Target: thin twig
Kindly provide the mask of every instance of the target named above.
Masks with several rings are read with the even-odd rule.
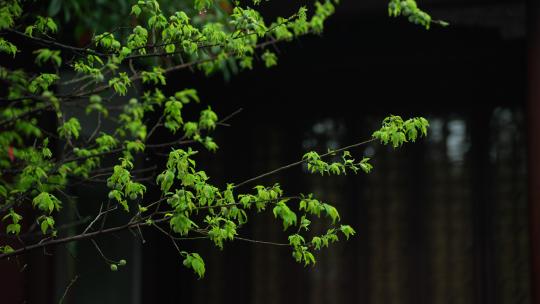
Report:
[[[165,117],[165,110],[162,115],[160,117],[156,123],[147,135],[146,138],[147,139],[151,137],[158,127],[162,126],[162,121]]]
[[[86,142],[86,144],[88,144],[92,141],[99,131],[101,127],[102,122],[101,117],[101,112],[98,112],[97,123],[96,127],[91,135]]]
[[[235,240],[239,240],[252,243],[269,245],[280,246],[291,246],[290,244],[284,243],[279,243],[267,241],[263,241],[251,239],[240,237],[234,237]]]
[[[79,277],[79,275],[76,275],[71,281],[66,288],[62,296],[59,301],[59,304],[62,304],[66,297],[68,292],[70,289],[78,279]]]
[[[82,234],[84,234],[88,232],[91,228],[98,220],[100,217],[108,213],[117,209],[117,206],[115,206],[111,208],[104,211],[102,211],[103,205],[102,203],[98,214],[95,218],[86,228],[83,232]]]
[[[100,56],[105,56],[108,54],[101,53],[89,48],[81,48],[59,43],[55,41],[27,35],[25,33],[12,29],[7,28],[9,29],[4,29],[7,31],[21,36],[39,43],[51,46],[53,46],[68,50],[73,52],[79,55],[82,55],[79,53],[83,53],[90,54]]]
[[[98,252],[103,260],[108,264],[113,264],[117,263],[117,262],[106,257],[105,255],[97,243],[94,239],[89,240],[91,241]]]

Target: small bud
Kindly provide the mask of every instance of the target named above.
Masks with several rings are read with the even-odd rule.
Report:
[[[99,95],[94,95],[90,96],[90,99],[89,99],[91,103],[97,103],[101,102],[102,99],[101,98]]]
[[[118,270],[118,266],[115,264],[111,264],[110,267],[111,271],[117,271]]]
[[[121,259],[118,264],[120,266],[125,266],[127,263],[128,262],[124,259]]]

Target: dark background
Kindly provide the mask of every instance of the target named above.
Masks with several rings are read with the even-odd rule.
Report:
[[[145,244],[125,232],[98,240],[110,257],[126,258],[129,264],[117,273],[110,272],[89,243],[67,245],[76,258],[60,247],[53,257],[43,257],[43,251],[26,256],[27,268],[13,283],[13,290],[31,303],[55,303],[75,274],[80,276],[69,292],[70,303],[373,303],[534,303],[534,267],[538,252],[532,251],[529,224],[529,208],[535,189],[529,175],[535,165],[526,158],[536,143],[529,113],[538,108],[526,92],[534,92],[534,73],[527,73],[535,56],[533,3],[528,5],[523,1],[420,1],[434,18],[450,21],[448,29],[435,26],[428,31],[401,20],[387,18],[385,4],[379,1],[344,1],[328,24],[322,37],[312,36],[278,46],[279,65],[269,70],[260,67],[224,81],[219,75],[208,78],[187,73],[168,76],[167,93],[193,86],[222,118],[240,108],[244,110],[230,121],[231,126],[217,129],[216,141],[221,146],[217,154],[203,153],[197,161],[217,185],[240,181],[299,159],[308,150],[323,151],[366,140],[386,115],[425,116],[432,123],[428,138],[396,150],[374,144],[352,152],[359,158],[363,155],[373,157],[374,171],[369,175],[323,178],[308,174],[298,167],[261,181],[266,184],[280,182],[287,193],[313,193],[339,208],[343,222],[351,224],[359,234],[317,254],[317,266],[305,268],[294,262],[289,249],[239,242],[227,243],[223,252],[202,241],[181,244],[186,249],[196,248],[206,261],[207,276],[201,281],[181,265],[181,259],[168,239],[152,231],[144,232]],[[270,241],[285,241],[280,224],[270,215],[253,216],[241,236]],[[95,212],[95,199],[106,193],[104,189],[75,187],[81,211]],[[286,12],[293,4],[273,2],[268,13]],[[147,155],[140,163],[149,166],[160,161],[159,155]]]

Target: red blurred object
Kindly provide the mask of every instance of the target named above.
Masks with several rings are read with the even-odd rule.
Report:
[[[12,163],[15,159],[14,152],[14,150],[13,146],[9,146],[8,150],[8,154],[9,158],[11,161]]]

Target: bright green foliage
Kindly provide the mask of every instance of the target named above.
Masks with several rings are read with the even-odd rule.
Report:
[[[277,65],[277,57],[274,52],[266,51],[262,56],[263,61],[264,59],[265,65],[268,69],[269,68],[273,66]]]
[[[137,17],[141,14],[142,10],[141,9],[138,5],[133,5],[131,10],[131,14],[135,15]]]
[[[211,7],[212,5],[212,0],[196,0],[194,1],[195,5],[195,9],[202,11],[207,9]]]
[[[209,227],[208,235],[209,239],[213,241],[218,248],[223,249],[223,242],[227,240],[231,240],[232,241],[237,234],[236,230],[237,226],[234,221],[224,218],[217,216],[207,216],[205,219],[205,223],[207,223]]]
[[[9,253],[14,251],[14,250],[11,246],[7,245],[3,246],[0,246],[0,253]]]
[[[447,22],[437,20],[437,21],[432,20],[431,16],[425,12],[418,8],[417,4],[415,0],[390,0],[388,7],[388,11],[389,15],[395,17],[402,16],[407,17],[409,22],[421,25],[428,29],[430,28],[431,23],[435,22],[440,25],[444,26],[448,26]]]
[[[3,221],[9,219],[10,219],[12,223],[7,225],[6,230],[8,234],[10,233],[18,235],[20,233],[21,225],[18,223],[22,220],[22,216],[18,214],[12,209],[10,209],[9,213],[5,215],[2,219]]]
[[[17,235],[34,220],[43,234],[38,247],[58,238],[55,225],[61,225],[57,212],[63,207],[59,197],[71,199],[69,184],[105,182],[109,194],[97,203],[103,204],[83,233],[101,233],[94,223],[109,227],[105,214],[116,212],[115,216],[127,222],[119,228],[135,231],[155,228],[169,237],[183,258],[183,264],[201,278],[205,275],[205,264],[199,254],[181,251],[177,240],[205,238],[219,249],[236,240],[250,241],[242,236],[242,228],[255,213],[271,212],[282,227],[286,243],[278,244],[290,247],[294,259],[305,266],[315,264],[314,250],[320,250],[339,240],[338,233],[348,239],[356,233],[352,227],[342,224],[339,212],[332,204],[323,202],[312,194],[286,196],[280,184],[243,186],[276,171],[237,184],[215,185],[196,162],[198,147],[214,152],[219,148],[212,134],[225,121],[208,105],[193,105],[201,102],[195,88],[184,88],[169,97],[155,86],[170,85],[173,81],[167,78],[169,72],[188,71],[207,74],[222,73],[226,78],[242,69],[251,69],[260,64],[269,68],[278,64],[278,56],[270,50],[273,44],[324,31],[324,23],[337,9],[338,0],[309,0],[293,14],[266,20],[256,8],[262,1],[234,2],[228,11],[214,1],[199,0],[183,2],[139,0],[130,8],[131,16],[105,32],[98,30],[87,46],[69,46],[56,40],[55,33],[63,30],[52,17],[76,4],[81,15],[81,8],[95,8],[86,2],[52,0],[48,6],[49,17],[23,14],[19,0],[0,0],[0,52],[18,58],[19,49],[2,35],[10,32],[37,44],[34,62],[48,72],[16,70],[0,67],[0,79],[6,86],[0,107],[0,145],[6,153],[0,153],[0,205],[6,233]],[[309,172],[323,175],[342,175],[361,172],[369,173],[373,168],[368,157],[356,160],[349,151],[360,144],[324,153],[309,151],[299,161],[281,169],[305,164]],[[423,118],[402,119],[398,116],[390,116],[383,121],[381,129],[373,133],[373,139],[397,148],[405,142],[413,142],[427,134],[428,122]],[[389,9],[392,16],[402,15],[426,27],[435,21],[416,7],[415,1],[390,1]],[[143,157],[154,152],[168,156],[166,163],[152,168],[140,168]],[[127,264],[124,260],[104,259],[112,272]],[[170,143],[156,143],[156,131],[175,137]],[[160,193],[159,199],[152,201],[145,195],[151,186]],[[84,119],[67,110],[71,106],[83,109],[88,116]],[[31,205],[34,212],[31,218],[22,218],[20,209]],[[0,258],[13,253],[12,247],[0,243]],[[86,121],[97,120],[91,130],[86,130]],[[44,120],[46,113],[54,114],[56,121]],[[129,101],[121,103],[117,96],[130,96]],[[101,28],[101,24],[86,28]],[[112,128],[101,127],[105,122]],[[310,225],[315,220],[322,223]]]
[[[21,15],[22,9],[19,1],[14,1],[4,0],[0,2],[0,29],[12,28],[15,24],[15,20]]]
[[[96,36],[95,39],[96,43],[95,41],[96,46],[100,46],[106,50],[117,51],[121,48],[121,45],[119,41],[115,39],[115,37],[113,33],[106,32],[104,33]]]
[[[293,251],[292,255],[295,260],[300,263],[304,263],[304,266],[313,265],[316,263],[314,255],[309,250],[308,246],[305,245],[305,239],[301,236],[297,234],[289,236],[289,244],[293,247]]]
[[[148,36],[148,32],[145,28],[138,25],[138,26],[134,27],[133,29],[133,33],[128,36],[127,41],[127,47],[131,49],[138,49],[140,54],[144,55],[145,53],[146,55],[146,48],[144,48],[147,42]],[[137,7],[139,6],[135,6],[133,7]]]
[[[46,234],[49,229],[54,229],[54,226],[55,222],[53,218],[49,216],[43,216],[38,219],[38,220],[40,223],[40,228],[43,234]]]
[[[329,246],[329,244],[339,241],[339,238],[338,238],[336,229],[330,228],[332,229],[328,229],[326,233],[322,235],[316,236],[313,237],[311,241],[310,245],[314,247],[314,249],[319,250],[326,247],[327,249]],[[345,228],[346,233],[341,229],[343,233],[347,238],[355,233],[348,225],[340,226],[342,227],[347,227],[349,228]]]
[[[73,70],[78,73],[84,74],[92,77],[96,81],[103,81],[104,77],[102,71],[104,64],[100,57],[93,55],[88,55],[85,60],[80,60],[76,61],[73,65]]]
[[[399,147],[406,142],[415,142],[418,137],[427,136],[427,130],[429,126],[429,122],[423,117],[417,117],[409,119],[405,121],[399,116],[392,115],[384,119],[381,128],[373,133],[373,138],[380,140],[381,143],[385,144],[390,144],[395,148]]]
[[[73,137],[76,139],[78,138],[80,133],[81,127],[79,122],[77,118],[72,117],[67,121],[62,124],[58,129],[58,134],[62,137],[67,139]]]
[[[59,79],[59,76],[58,76],[54,74],[49,74],[45,73],[38,76],[32,80],[28,86],[28,91],[31,93],[36,93],[40,92],[47,91],[49,88],[55,81]]]
[[[52,18],[48,17],[37,16],[37,19],[35,23],[26,27],[24,33],[30,37],[32,37],[36,34],[47,34],[50,32],[55,33],[58,31],[58,27]]]
[[[4,39],[5,38],[0,38],[0,52],[1,52],[13,55],[14,58],[18,50],[16,46],[10,42]]]
[[[200,129],[205,130],[214,130],[216,126],[217,120],[218,122],[218,117],[216,113],[212,111],[210,107],[208,107],[208,109],[201,111],[201,113],[198,125]]]
[[[42,65],[47,62],[49,61],[53,63],[57,66],[61,66],[62,62],[62,61],[59,50],[41,49],[38,50],[33,53],[37,54],[36,59],[37,60],[35,60],[38,65]]]
[[[336,208],[326,203],[323,203],[316,199],[315,200],[311,194],[304,197],[300,200],[299,206],[299,210],[303,210],[307,213],[320,217],[321,213],[325,214],[332,219],[332,223],[335,223],[340,218],[338,212]]]
[[[183,107],[183,103],[179,101],[174,97],[172,97],[165,103],[165,126],[174,133],[182,127],[183,122],[182,115],[181,111]]]
[[[310,25],[313,30],[318,33],[322,32],[324,25],[324,20],[330,16],[335,13],[335,5],[340,1],[329,1],[319,2],[318,0],[315,4],[315,14],[311,20]]]
[[[170,221],[170,225],[173,231],[181,235],[187,235],[193,227],[196,227],[195,223],[188,217],[181,213],[179,213],[172,217]]]
[[[89,99],[89,103],[86,108],[85,110],[86,114],[93,113],[91,112],[96,112],[102,114],[106,118],[109,114],[108,109],[104,106],[102,102],[102,98],[98,95],[92,95]]]
[[[116,131],[120,136],[125,137],[131,136],[140,140],[146,140],[147,130],[146,125],[142,121],[143,117],[144,119],[145,112],[152,109],[152,105],[150,104],[146,105],[140,102],[136,99],[132,98],[126,106],[124,106],[123,111],[118,117],[122,124],[120,126]],[[133,156],[128,153],[123,156],[129,158]]]
[[[152,71],[152,72],[145,71],[141,72],[141,76],[143,81],[143,83],[152,83],[155,85],[159,84],[164,85],[167,83],[163,74],[164,70],[160,67],[154,67]]]
[[[123,96],[127,94],[128,87],[131,86],[131,81],[125,72],[120,72],[118,76],[112,79],[108,82],[109,86],[113,88],[115,92],[119,94],[121,96]]]
[[[32,204],[33,206],[38,208],[38,209],[47,213],[50,214],[55,210],[57,211],[59,210],[61,206],[61,202],[53,195],[49,193],[45,192],[41,192],[40,194],[33,199]]]
[[[203,260],[198,253],[188,253],[184,251],[180,253],[184,258],[183,263],[187,268],[191,268],[199,277],[199,279],[203,278],[205,273],[205,265]]]
[[[289,227],[297,224],[297,217],[295,213],[289,209],[289,208],[286,204],[287,200],[280,200],[276,205],[273,210],[273,213],[276,218],[279,217],[283,220],[283,225],[285,231]]]
[[[108,193],[108,198],[115,201],[121,205],[127,213],[129,211],[128,199],[135,200],[142,197],[146,191],[146,186],[133,181],[129,170],[133,169],[133,163],[127,159],[121,159],[121,164],[114,166],[112,175],[107,180],[107,187],[113,190]]]
[[[345,236],[347,240],[352,236],[356,234],[355,230],[351,227],[348,225],[341,225],[339,229]]]
[[[26,27],[25,32],[28,36],[33,36],[37,31],[37,33],[46,34],[50,32],[55,34],[58,30],[58,28],[56,24],[52,18],[48,17],[37,16],[37,19],[34,24]]]
[[[326,174],[331,175],[336,175],[347,174],[348,171],[356,174],[360,170],[364,171],[365,173],[369,173],[373,167],[369,163],[370,158],[364,158],[359,162],[355,162],[355,159],[351,156],[350,152],[345,150],[342,155],[340,162],[336,162],[330,163],[323,161],[320,155],[316,152],[312,151],[307,153],[303,156],[303,160],[307,161],[307,166],[308,170],[312,173],[318,173],[322,175]],[[325,155],[335,155],[335,152],[330,151]]]

